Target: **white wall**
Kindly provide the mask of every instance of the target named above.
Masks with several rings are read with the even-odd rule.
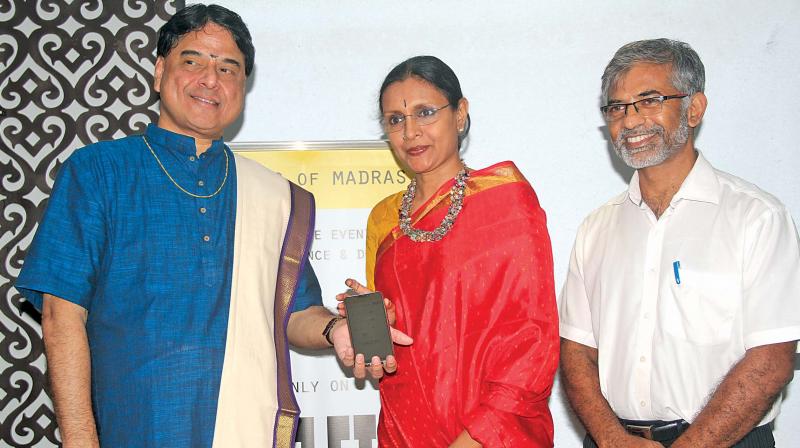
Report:
[[[471,167],[482,167],[500,160],[513,159],[533,184],[548,215],[556,265],[556,285],[562,284],[575,230],[585,215],[625,187],[630,173],[611,156],[599,108],[600,73],[616,49],[624,43],[645,38],[668,37],[690,42],[706,65],[709,106],[696,143],[715,166],[745,178],[782,199],[797,220],[800,216],[800,190],[796,182],[800,159],[796,122],[800,116],[800,25],[800,2],[790,0],[762,2],[742,1],[578,1],[558,3],[525,1],[481,2],[444,0],[366,1],[268,1],[223,0],[217,2],[241,13],[253,32],[257,50],[256,67],[243,120],[228,136],[236,141],[323,140],[378,139],[376,95],[384,75],[397,63],[413,55],[430,54],[440,57],[454,69],[470,102],[473,126],[465,158]],[[777,423],[778,446],[800,446],[800,437],[789,427],[800,419],[800,387],[794,388]],[[566,422],[561,397],[554,396],[553,406],[557,421],[557,446],[577,446],[578,435]]]

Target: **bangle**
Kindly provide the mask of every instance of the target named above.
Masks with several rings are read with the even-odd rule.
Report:
[[[333,329],[336,323],[345,317],[338,316],[333,318],[328,322],[323,331],[322,334],[327,342],[332,346],[334,345],[330,337]]]

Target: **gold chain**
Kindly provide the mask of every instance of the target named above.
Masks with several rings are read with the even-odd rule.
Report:
[[[175,186],[183,192],[192,197],[206,199],[214,197],[221,191],[227,180],[229,165],[229,157],[226,150],[223,147],[223,152],[225,155],[225,174],[222,182],[215,192],[209,195],[200,195],[192,193],[188,191],[177,183],[164,166],[152,148],[144,135],[141,137],[164,173]]]

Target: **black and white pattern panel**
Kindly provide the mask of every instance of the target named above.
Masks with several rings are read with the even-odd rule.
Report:
[[[45,360],[38,313],[12,286],[21,268],[26,252],[46,204],[56,174],[63,161],[76,149],[93,142],[143,132],[147,124],[157,119],[157,97],[151,89],[157,30],[185,2],[160,0],[0,0],[0,150],[0,354],[0,446],[58,446],[59,442],[55,417],[47,389]]]

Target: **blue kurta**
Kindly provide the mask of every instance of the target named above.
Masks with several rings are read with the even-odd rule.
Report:
[[[61,168],[42,223],[36,234],[15,287],[40,310],[43,292],[63,298],[88,309],[87,331],[91,350],[93,407],[102,446],[211,446],[226,339],[231,284],[236,198],[236,173],[233,154],[219,139],[198,158],[193,139],[149,125],[145,134],[156,156],[151,153],[140,135],[91,145],[75,152]],[[309,264],[299,284],[294,311],[321,304],[320,287]],[[209,195],[225,184],[213,198],[195,198],[177,188],[160,167],[156,155],[177,184],[193,194]]]

